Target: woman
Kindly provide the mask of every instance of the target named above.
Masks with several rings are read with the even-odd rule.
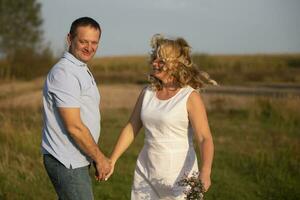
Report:
[[[198,167],[196,155],[194,150],[192,137],[194,136],[199,147],[202,160],[199,177],[207,191],[211,184],[210,176],[213,158],[214,146],[207,119],[205,108],[199,93],[195,90],[204,86],[205,82],[215,84],[217,83],[210,79],[208,74],[199,71],[192,62],[190,54],[190,48],[187,42],[183,38],[178,38],[174,40],[166,39],[159,35],[154,35],[151,42],[153,50],[151,56],[152,72],[150,76],[151,85],[143,89],[138,99],[128,124],[122,130],[111,157],[113,167],[117,160],[130,145],[142,127],[145,126],[145,142],[143,148],[139,154],[134,175],[134,180],[131,193],[131,199],[184,199],[183,189],[176,183],[182,178],[184,174],[192,174],[193,171],[198,171]],[[109,175],[113,172],[113,168]]]

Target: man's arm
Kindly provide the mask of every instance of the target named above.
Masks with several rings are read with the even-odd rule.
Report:
[[[90,131],[89,130],[83,123],[80,116],[80,109],[78,108],[65,108],[59,107],[58,109],[61,117],[64,123],[66,129],[70,135],[74,140],[81,150],[92,159],[95,163],[96,168],[99,174],[97,178],[99,180],[103,180],[105,179],[105,175],[110,172],[111,165],[109,161],[101,151],[91,135]]]

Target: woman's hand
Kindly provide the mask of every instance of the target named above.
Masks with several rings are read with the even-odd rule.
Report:
[[[107,158],[105,158],[105,163],[104,161],[99,164],[94,161],[93,163],[95,170],[95,179],[98,181],[106,181],[107,179],[107,174],[109,174],[111,172],[112,166],[111,160]]]
[[[201,170],[199,177],[199,178],[201,181],[204,187],[205,191],[206,193],[211,185],[211,183],[210,172],[203,170]]]
[[[112,161],[111,159],[111,169],[107,175],[106,173],[105,180],[105,181],[109,179],[112,174],[113,174],[115,165],[115,161]]]

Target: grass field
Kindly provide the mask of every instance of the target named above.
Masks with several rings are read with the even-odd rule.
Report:
[[[206,71],[210,74],[212,78],[223,84],[230,85],[249,85],[267,83],[300,83],[300,54],[274,54],[234,55],[218,55],[196,54],[193,57],[194,63],[202,70]],[[90,64],[96,79],[100,83],[145,83],[146,81],[149,70],[149,58],[146,56],[121,56],[119,57],[107,57],[93,60]]]
[[[208,111],[208,115],[215,143],[215,157],[212,178],[213,184],[206,196],[206,200],[230,200],[235,199],[252,200],[256,199],[295,200],[300,198],[299,184],[300,176],[299,172],[300,160],[300,140],[299,133],[300,127],[299,98],[283,98],[279,99],[267,98],[245,97],[238,105],[237,97],[219,96],[214,97],[203,94],[206,104],[210,104]],[[16,105],[9,107],[1,107],[0,112],[0,200],[31,199],[55,199],[55,193],[44,170],[40,153],[41,129],[42,123],[39,103],[29,108]],[[132,104],[119,104],[116,100],[115,104],[121,105],[114,107],[108,103],[113,96],[110,92],[117,94],[129,88],[132,92],[130,101],[134,101],[140,87],[115,85],[110,89],[105,86],[99,87],[103,92],[104,104],[102,110],[102,133],[99,145],[107,155],[112,149],[120,130],[129,117]],[[93,182],[94,187],[95,199],[129,199],[131,183],[137,155],[143,144],[143,133],[141,133],[135,142],[119,161],[114,174],[109,181],[101,183]]]
[[[300,200],[300,114],[299,110],[300,100],[299,96],[287,95],[280,98],[246,95],[202,93],[203,98],[208,111],[208,116],[215,144],[215,156],[212,174],[212,187],[205,196],[205,200]],[[56,195],[43,167],[40,151],[42,121],[41,116],[41,89],[44,78],[39,78],[31,81],[11,80],[0,80],[0,200],[49,200],[56,199]],[[107,155],[111,153],[114,144],[122,127],[127,121],[137,96],[144,83],[148,72],[147,59],[143,55],[133,57],[117,57],[96,59],[90,64],[100,87],[101,95],[102,131],[99,144],[101,148]],[[299,90],[300,76],[300,55],[291,55],[214,56],[200,55],[193,58],[221,84],[235,87],[240,86],[253,86],[269,84],[278,84],[282,86],[292,86],[294,91]],[[142,131],[134,143],[118,162],[114,174],[109,181],[98,183],[93,181],[95,200],[122,200],[130,199],[130,191],[136,159],[143,144],[143,133]]]

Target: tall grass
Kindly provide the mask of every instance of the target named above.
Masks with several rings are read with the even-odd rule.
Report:
[[[209,194],[207,199],[240,199],[299,199],[300,193],[296,188],[300,186],[298,181],[299,177],[298,167],[300,163],[299,149],[300,141],[299,135],[300,125],[300,117],[299,113],[294,111],[299,103],[299,99],[295,100],[291,99],[285,100],[263,99],[258,99],[254,105],[245,109],[231,109],[220,112],[216,110],[209,113],[215,136],[216,153],[215,172],[214,176],[216,185]]]
[[[34,49],[28,48],[30,49],[20,49],[16,51],[14,56],[1,60],[0,61],[0,80],[29,80],[45,75],[49,70],[54,63],[54,59],[51,51],[49,48],[40,49],[40,51],[36,53]]]
[[[97,59],[92,60],[91,65],[93,72],[94,76],[99,83],[137,83],[141,84],[146,82],[144,81],[147,80],[147,75],[150,69],[148,63],[148,58],[145,56],[122,56],[118,57],[109,57]]]
[[[300,83],[300,54],[267,55],[219,55],[195,54],[193,57],[193,61],[203,70],[207,71],[212,77],[214,79],[224,84],[236,84],[243,85],[261,83]],[[129,56],[127,57],[112,57],[96,59],[91,63],[96,79],[101,83],[113,83],[117,82],[144,83],[148,74],[150,69],[148,56]],[[122,76],[123,73],[126,76]]]
[[[54,192],[49,182],[45,177],[46,175],[42,165],[42,161],[40,155],[40,149],[39,145],[40,143],[41,119],[39,110],[15,109],[0,110],[0,127],[1,125],[0,136],[0,199],[54,199],[55,197]]]
[[[215,79],[224,84],[236,84],[243,85],[255,83],[300,83],[300,54],[264,55],[265,54],[249,55],[220,55],[198,54],[193,54],[193,61],[203,70],[207,71]],[[144,84],[150,69],[149,60],[149,56],[120,56],[118,57],[110,57],[96,58],[89,63],[95,77],[99,83],[135,83]],[[40,76],[45,76],[54,63],[54,59],[51,54],[47,49],[39,55],[35,55],[29,51],[22,52],[18,57],[11,62],[0,60],[0,80],[7,79],[20,79],[27,80],[36,78]]]
[[[279,83],[277,82],[287,83],[300,82],[300,76],[295,74],[300,71],[300,55],[296,54],[270,55],[259,54],[255,55],[225,55],[211,56],[203,54],[195,55],[194,58],[195,62],[206,70],[211,70],[211,72],[215,77],[215,79],[223,83],[230,84],[261,83],[273,83],[271,82]]]
[[[222,106],[222,101],[227,102],[225,97],[219,99],[220,103],[217,107],[213,107],[208,111],[208,115],[215,143],[215,156],[212,177],[212,187],[206,195],[206,200],[230,200],[234,199],[253,200],[269,200],[273,199],[288,200],[300,199],[299,183],[300,177],[299,169],[300,163],[300,139],[299,132],[300,128],[299,99],[279,99],[261,98],[243,108]],[[0,109],[0,199],[6,200],[23,199],[55,199],[55,193],[43,167],[40,152],[41,128],[42,124],[40,110],[18,109]],[[136,158],[143,144],[143,131],[117,164],[114,174],[109,181],[97,183],[93,180],[95,199],[114,199],[129,199]],[[102,132],[100,138],[100,147],[107,155],[111,152],[120,130],[126,122],[130,114],[128,109],[108,109],[102,111]]]

